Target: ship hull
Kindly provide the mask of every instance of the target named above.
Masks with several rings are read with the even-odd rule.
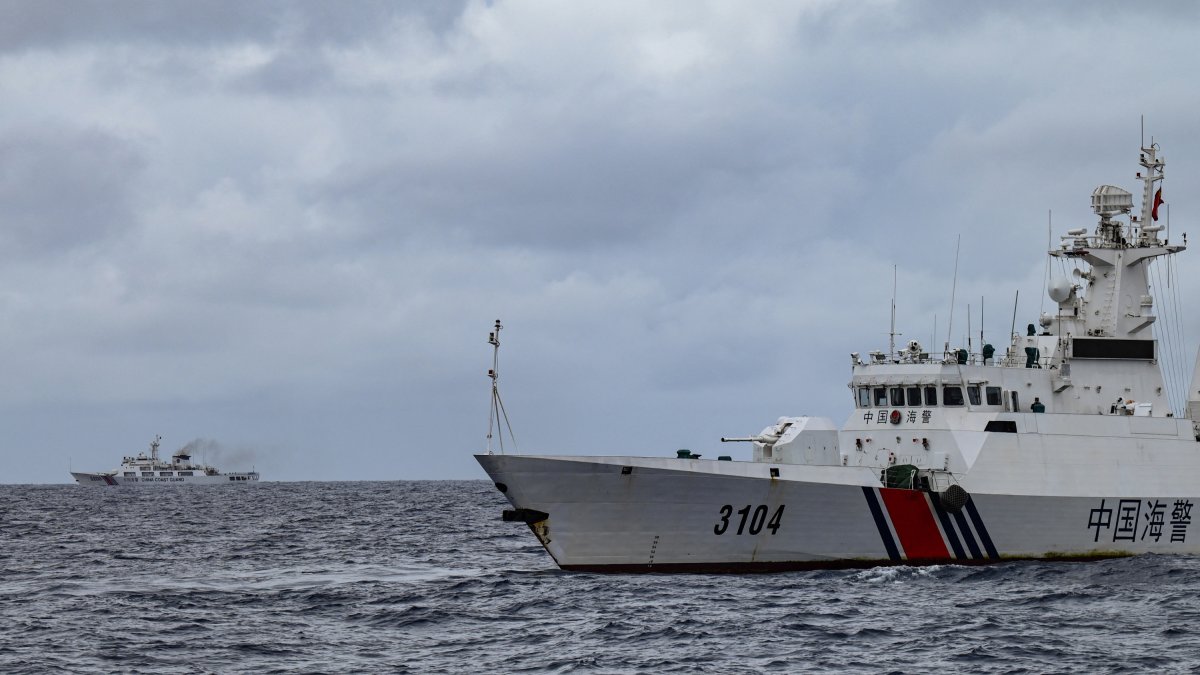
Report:
[[[255,473],[208,475],[193,476],[147,477],[136,476],[132,477],[117,476],[105,473],[71,472],[72,477],[81,485],[102,486],[137,486],[141,487],[163,485],[201,485],[246,484],[258,482],[259,476]]]
[[[1094,559],[1153,553],[1200,554],[1200,532],[1191,532],[1191,508],[1200,498],[1177,495],[1117,495],[1053,496],[971,493],[965,503],[955,504],[933,492],[880,487],[878,474],[865,467],[816,466],[662,458],[477,455],[477,459],[514,507],[508,518],[525,521],[558,565],[567,570],[610,572],[757,572],[884,565],[983,564],[1014,559]]]

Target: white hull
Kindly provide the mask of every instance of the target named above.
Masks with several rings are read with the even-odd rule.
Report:
[[[535,533],[560,568],[591,571],[761,571],[888,564],[986,563],[1007,559],[1089,559],[1153,553],[1200,553],[1200,532],[1191,531],[1191,507],[1200,496],[1154,494],[1135,497],[974,494],[960,510],[944,508],[937,493],[880,487],[875,471],[862,467],[809,466],[667,458],[480,455],[476,458]],[[781,478],[770,477],[771,467],[781,471]]]
[[[255,472],[196,476],[142,477],[126,477],[103,473],[71,472],[72,477],[81,485],[112,486],[192,485],[245,484],[258,482],[260,476]]]

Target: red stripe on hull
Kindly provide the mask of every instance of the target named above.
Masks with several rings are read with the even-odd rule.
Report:
[[[919,491],[898,489],[883,488],[879,491],[907,559],[950,559],[949,551],[935,522],[931,509],[924,493]]]

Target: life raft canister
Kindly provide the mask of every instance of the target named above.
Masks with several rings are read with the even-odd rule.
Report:
[[[902,417],[902,413],[898,410],[893,410],[890,415],[890,422],[893,424],[900,424]]]

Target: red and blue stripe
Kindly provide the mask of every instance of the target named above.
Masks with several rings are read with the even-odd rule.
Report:
[[[889,559],[893,561],[927,562],[961,560],[998,560],[999,556],[976,505],[970,496],[961,510],[950,512],[942,505],[938,495],[915,490],[865,487],[863,493]]]

